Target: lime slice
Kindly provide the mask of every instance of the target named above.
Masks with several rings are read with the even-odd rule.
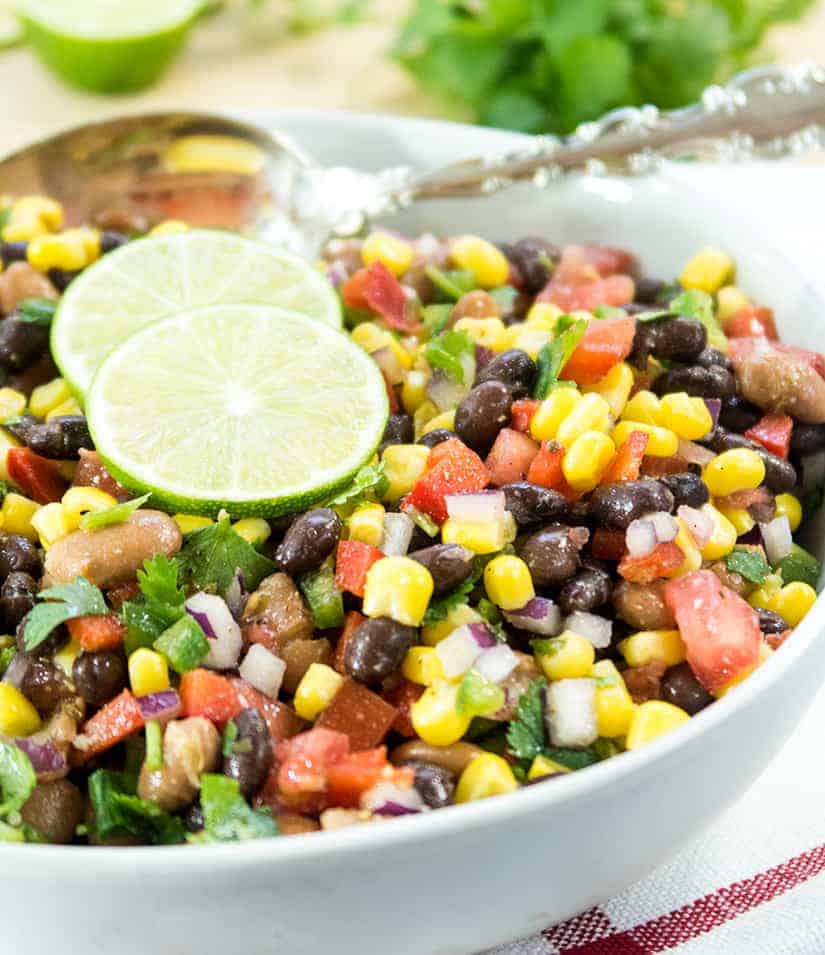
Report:
[[[385,427],[388,403],[383,379],[375,362],[343,333],[297,313],[273,307],[224,305],[192,310],[145,327],[121,344],[104,362],[94,379],[87,401],[87,417],[95,445],[109,469],[126,486],[139,493],[151,491],[153,503],[187,513],[215,514],[222,507],[234,515],[275,516],[314,504],[345,485],[374,452]]]
[[[21,41],[23,32],[22,27],[16,15],[5,5],[0,5],[0,50],[16,45]]]
[[[230,233],[207,230],[194,230],[183,233],[140,239],[110,253],[76,279],[63,296],[52,328],[51,351],[65,378],[80,395],[84,395],[99,364],[118,345],[141,327],[185,310],[219,304],[274,305],[299,312],[339,329],[341,325],[340,305],[335,292],[324,276],[305,260],[271,246]]]
[[[181,47],[189,28],[206,6],[206,0],[18,0],[17,8],[25,28],[27,39],[43,61],[70,83],[99,92],[119,92],[139,89],[153,82]]]

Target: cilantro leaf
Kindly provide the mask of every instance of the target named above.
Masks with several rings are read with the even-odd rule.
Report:
[[[468,598],[480,578],[484,567],[477,561],[471,575],[453,590],[436,600],[431,602],[426,611],[422,622],[422,626],[429,626],[439,622],[447,617],[454,608],[468,602]]]
[[[26,323],[39,325],[43,327],[50,327],[57,308],[57,302],[43,298],[27,298],[18,305],[17,310],[19,319]]]
[[[713,298],[707,293],[697,289],[689,289],[672,299],[669,305],[669,309],[672,314],[696,318],[706,327],[708,345],[715,348],[725,351],[727,347],[727,338],[715,313]]]
[[[544,718],[543,689],[547,684],[542,678],[531,681],[518,701],[515,720],[511,721],[507,730],[507,742],[511,753],[520,760],[529,763],[544,750],[546,737]]]
[[[73,583],[57,585],[42,591],[38,595],[39,602],[27,615],[24,631],[25,648],[30,651],[42,644],[53,630],[68,620],[87,615],[106,615],[108,611],[102,592],[83,577],[78,576]]]
[[[538,374],[533,391],[533,398],[545,399],[549,392],[558,382],[559,375],[586,331],[587,323],[586,319],[579,319],[575,321],[559,333],[558,330],[565,316],[561,316],[556,327],[556,336],[553,341],[541,347],[537,357]]]
[[[234,745],[238,735],[238,729],[234,720],[229,720],[226,725],[222,739],[221,751],[223,756],[226,758],[232,754]]]
[[[428,343],[425,349],[425,356],[431,367],[441,369],[452,379],[460,383],[465,383],[466,370],[462,358],[475,355],[475,345],[466,332],[453,330],[444,332]]]
[[[791,552],[779,561],[776,568],[781,574],[783,583],[787,584],[796,581],[807,583],[813,587],[817,587],[822,568],[818,559],[799,545],[794,543]]]
[[[102,839],[114,833],[129,833],[153,844],[182,844],[185,840],[185,830],[181,820],[160,808],[156,803],[140,799],[134,792],[134,778],[122,773],[106,770],[96,770],[88,779],[88,790],[94,813],[94,829]]]
[[[450,304],[436,304],[426,306],[421,309],[421,318],[425,327],[431,336],[435,336],[443,331],[451,315],[453,306]]]
[[[137,581],[141,592],[149,604],[159,604],[165,607],[178,608],[182,609],[185,598],[185,593],[178,583],[179,568],[176,562],[163,554],[157,554],[153,558],[145,560],[142,568],[137,573]]]
[[[246,587],[251,593],[263,578],[274,572],[275,564],[257,551],[232,528],[229,517],[225,515],[215,523],[194,532],[188,536],[178,557],[183,583],[193,590],[215,589],[221,596],[225,593],[238,570],[242,573]]]
[[[216,774],[203,774],[201,778],[201,803],[204,819],[204,832],[190,840],[195,842],[240,841],[277,836],[279,830],[269,811],[252,809],[241,794],[238,782],[225,776]]]
[[[507,642],[507,635],[503,625],[503,619],[498,607],[487,598],[485,597],[480,599],[476,607],[477,611],[492,631],[496,639],[500,642]]]
[[[385,474],[384,463],[380,462],[375,465],[364,465],[356,474],[351,484],[325,503],[327,507],[355,506],[372,495],[380,499],[386,492],[389,486],[389,481]]]
[[[151,492],[141,496],[100,511],[91,511],[82,516],[79,527],[83,530],[92,530],[126,521],[130,515],[149,500]]]
[[[601,760],[595,744],[583,750],[579,750],[557,747],[548,747],[542,752],[546,757],[555,761],[571,770],[580,770]]]
[[[0,791],[2,798],[0,805],[0,816],[6,816],[21,809],[33,791],[36,785],[36,776],[29,757],[18,747],[10,742],[0,741]]]
[[[771,569],[760,550],[752,550],[742,547],[736,547],[724,558],[727,569],[740,575],[750,582],[760,585],[764,582]]]
[[[145,561],[142,569],[137,572],[137,580],[143,599],[125,602],[119,614],[128,628],[124,646],[129,654],[139,647],[152,647],[157,639],[173,624],[185,614],[184,606],[185,592],[178,584],[179,568],[177,562],[162,554]]]

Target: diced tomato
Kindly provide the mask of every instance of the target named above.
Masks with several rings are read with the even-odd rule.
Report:
[[[613,366],[624,359],[631,352],[635,331],[635,320],[631,315],[592,321],[561,372],[561,378],[574,381],[581,385],[593,384],[605,376]]]
[[[45,458],[24,447],[9,448],[6,457],[6,466],[10,480],[28,497],[40,504],[46,504],[59,501],[68,485],[60,473],[56,462]]]
[[[350,751],[349,739],[345,734],[320,727],[316,727],[281,743],[276,748],[276,757],[278,764],[277,784],[281,801],[294,810],[304,812],[318,812],[326,806],[327,769],[347,757]]]
[[[393,730],[403,736],[410,738],[417,735],[411,721],[411,707],[420,697],[424,691],[424,687],[403,679],[396,686],[382,694],[384,699],[397,710],[398,714],[392,727]]]
[[[348,736],[352,751],[359,751],[373,748],[381,744],[394,723],[397,713],[396,709],[371,690],[351,679],[347,678],[334,696],[332,701],[322,712],[315,727],[324,727],[344,733]]]
[[[533,416],[540,406],[541,402],[535,399],[519,399],[513,403],[511,411],[511,428],[521,432],[525,432],[529,430],[530,422]]]
[[[67,628],[71,637],[78,642],[83,649],[90,652],[115,649],[121,645],[126,634],[126,626],[113,614],[106,615],[91,615],[74,618],[66,622]]]
[[[772,309],[763,306],[747,305],[740,309],[726,320],[724,324],[725,333],[732,337],[761,337],[776,340],[778,336]]]
[[[378,782],[389,767],[386,746],[381,746],[376,748],[355,753],[351,753],[338,762],[329,767],[326,772],[327,779],[326,796],[328,805],[345,808],[359,808],[361,796]]]
[[[85,744],[82,748],[77,746],[80,759],[84,762],[116,745],[143,728],[145,722],[139,703],[128,689],[124,689],[121,693],[105,705],[84,724],[82,734]]]
[[[402,504],[402,509],[415,508],[427,514],[439,523],[443,523],[447,517],[445,497],[451,494],[484,490],[489,482],[489,475],[480,457],[458,439],[450,439],[437,445],[429,454],[427,470],[417,482]]]
[[[221,728],[243,708],[235,687],[229,679],[204,668],[199,668],[183,674],[180,682],[179,691],[182,702],[182,713],[183,717],[196,716],[204,716]]]
[[[352,635],[355,631],[366,618],[366,617],[357,611],[351,610],[346,614],[342,631],[335,648],[334,667],[337,671],[343,675],[347,675],[344,659],[347,645]]]
[[[289,704],[274,699],[265,695],[243,679],[233,677],[230,681],[236,693],[238,704],[238,712],[243,709],[253,708],[259,711],[267,725],[271,739],[276,743],[295,736],[306,727],[306,723],[294,710]]]
[[[593,533],[591,541],[591,553],[594,558],[603,560],[618,561],[622,559],[626,552],[625,531],[603,527],[596,527]]]
[[[783,458],[787,458],[789,450],[793,426],[793,420],[790,416],[779,413],[770,413],[763,416],[759,422],[745,432],[745,436],[751,440],[757,442],[770,452]]]
[[[717,689],[744,671],[757,664],[762,640],[757,612],[743,598],[722,584],[716,574],[709,570],[699,570],[668,582],[665,587],[665,600],[675,616],[678,628],[687,650],[687,660],[697,679],[710,691]]]
[[[643,584],[648,584],[676,570],[684,563],[685,557],[681,549],[673,542],[659,543],[653,551],[642,557],[632,557],[627,553],[621,560],[618,567],[618,572],[622,577],[631,582]]]
[[[602,485],[623,481],[634,480],[639,477],[641,465],[649,439],[649,434],[639,431],[632,431],[618,449],[616,455],[600,481]]]
[[[600,305],[621,306],[631,303],[635,294],[635,284],[628,275],[613,275],[606,278],[600,279],[584,284],[565,284],[554,277],[537,297],[537,301],[548,301],[568,312],[583,310],[591,312]]]
[[[641,474],[651,477],[660,477],[665,475],[681,473],[685,472],[688,468],[688,462],[682,455],[677,454],[667,458],[651,456],[644,456],[640,468]]]
[[[369,266],[358,270],[345,282],[341,289],[343,301],[348,307],[364,311],[371,311],[380,316],[390,328],[409,333],[418,330],[419,324],[408,309],[408,302],[400,283],[383,262],[377,260]]]
[[[562,462],[565,450],[562,446],[555,442],[542,442],[539,452],[532,461],[527,477],[528,481],[559,492],[571,502],[579,497],[566,480],[562,470]]]
[[[632,274],[638,265],[635,256],[627,250],[615,247],[595,245],[583,245],[583,252],[586,262],[594,267],[601,277],[605,277],[621,273]]]
[[[485,461],[485,466],[490,474],[490,483],[497,486],[524,480],[534,459],[539,452],[539,445],[523,432],[504,427],[499,433]]]
[[[374,563],[385,555],[379,549],[360,541],[352,540],[341,540],[338,545],[335,566],[335,582],[338,589],[352,593],[359,597],[363,597],[367,572]]]

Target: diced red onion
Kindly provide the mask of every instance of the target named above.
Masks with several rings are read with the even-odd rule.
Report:
[[[719,418],[721,412],[722,402],[720,398],[705,398],[704,400],[712,419],[712,427],[715,428],[717,426]]]
[[[762,537],[758,525],[753,527],[750,531],[738,537],[738,544],[745,545],[762,546]]]
[[[507,621],[517,628],[544,636],[555,636],[561,632],[561,616],[558,606],[549,598],[538,596],[531,599],[525,606],[514,611],[505,611],[503,615]]]
[[[371,356],[382,371],[387,381],[392,385],[400,384],[404,380],[405,374],[405,370],[394,351],[388,346],[384,346],[371,353]]]
[[[65,777],[68,773],[69,767],[65,754],[60,751],[51,739],[39,739],[34,737],[18,738],[14,740],[15,745],[27,755],[36,774],[39,782],[50,781]]]
[[[708,449],[694,442],[680,438],[677,454],[687,462],[696,464],[703,466],[713,460],[716,455]]]
[[[494,647],[497,645],[497,641],[493,633],[485,623],[476,623],[467,624],[469,630],[479,647],[483,649]]]
[[[17,652],[11,660],[3,676],[2,682],[8,683],[15,687],[20,688],[28,670],[31,661],[31,657],[25,654]]]
[[[612,621],[599,615],[581,611],[574,611],[564,620],[564,629],[569,630],[585,638],[597,649],[603,649],[610,645],[612,634]]]
[[[236,667],[239,659],[243,641],[240,629],[224,600],[219,596],[203,592],[199,592],[188,598],[184,605],[185,609],[201,626],[210,643],[210,652],[200,665],[210,668],[222,670]]]
[[[286,662],[272,653],[261,644],[256,643],[251,645],[239,668],[240,676],[257,689],[271,698],[277,698],[285,674]]]
[[[407,554],[415,527],[414,523],[408,515],[402,512],[387,512],[383,519],[383,531],[379,549],[387,556],[403,556]]]
[[[239,621],[242,615],[247,599],[249,595],[245,588],[245,583],[242,571],[238,567],[232,580],[226,590],[224,598],[234,618]]]
[[[793,544],[792,533],[787,515],[781,515],[768,522],[759,525],[767,557],[770,564],[775,564],[791,552]]]
[[[546,724],[551,743],[555,746],[577,748],[583,748],[592,744],[598,737],[597,719],[595,709],[595,680],[588,678],[580,679],[564,679],[553,682],[546,689]]]
[[[334,288],[338,288],[347,280],[348,276],[347,270],[341,261],[332,261],[327,267],[326,272],[327,278]]]
[[[494,647],[484,650],[475,663],[474,668],[483,676],[492,682],[499,683],[506,679],[518,665],[518,658],[510,647],[502,643],[497,643]]]
[[[425,809],[425,805],[418,791],[413,787],[403,789],[391,782],[379,782],[361,796],[361,808],[385,815],[400,815],[420,812]]]
[[[441,369],[435,369],[426,386],[426,392],[428,397],[440,411],[447,411],[456,407],[469,392],[468,386],[462,382],[457,381],[449,376]]]
[[[142,696],[137,698],[141,713],[146,721],[154,720],[165,723],[179,716],[182,708],[182,701],[177,691],[170,689]]]
[[[462,521],[497,524],[504,519],[506,499],[503,491],[496,491],[490,490],[471,493],[451,494],[445,497],[448,515],[451,519]]]
[[[625,536],[625,541],[628,552],[631,557],[640,558],[652,553],[658,543],[656,529],[652,521],[645,517],[633,520],[627,528]]]
[[[714,523],[712,517],[704,511],[681,504],[677,510],[677,515],[686,525],[697,546],[701,549],[709,542],[714,530]]]
[[[483,649],[479,644],[468,625],[462,625],[454,630],[443,640],[438,643],[435,649],[437,655],[441,663],[444,674],[449,680],[465,674],[473,665]]]

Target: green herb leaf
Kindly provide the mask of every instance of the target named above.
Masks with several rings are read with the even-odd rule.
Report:
[[[380,499],[386,492],[389,486],[389,481],[385,474],[384,463],[380,461],[377,465],[364,465],[358,472],[350,485],[326,502],[326,506],[332,507],[355,506],[367,500],[374,498]]]
[[[145,760],[145,764],[148,771],[156,771],[161,769],[163,765],[163,732],[160,723],[156,720],[151,720],[146,723],[145,730],[146,743]]]
[[[19,319],[27,323],[39,325],[43,327],[50,327],[58,306],[55,301],[43,298],[28,298],[21,302],[17,308]]]
[[[465,368],[461,358],[475,355],[475,346],[472,340],[465,332],[452,330],[443,333],[428,343],[425,349],[425,357],[432,368],[438,368],[442,370],[452,379],[460,383],[465,383]]]
[[[225,728],[222,740],[222,755],[226,758],[232,754],[234,744],[238,736],[238,729],[234,720],[229,720]]]
[[[25,623],[24,638],[26,649],[30,651],[42,644],[53,630],[70,619],[90,615],[106,615],[108,611],[102,592],[80,575],[73,583],[58,585],[42,591],[38,595],[39,602],[30,612]]]
[[[636,313],[634,317],[636,321],[644,323],[659,320],[663,318],[671,317],[674,314],[668,309],[654,309],[654,310]]]
[[[11,661],[17,653],[17,649],[16,644],[0,649],[0,678],[4,675]]]
[[[818,586],[822,568],[817,558],[799,545],[793,543],[791,552],[777,564],[776,569],[781,574],[784,585],[798,580],[814,587]]]
[[[453,307],[451,304],[436,304],[426,306],[421,309],[421,319],[424,325],[431,337],[435,337],[443,331],[449,321]]]
[[[481,598],[476,606],[476,610],[493,632],[496,639],[500,642],[507,642],[507,635],[503,623],[503,619],[498,607],[487,598]]]
[[[215,523],[194,532],[187,537],[178,557],[183,583],[192,590],[215,590],[223,596],[238,570],[242,573],[247,590],[252,591],[257,587],[262,579],[275,571],[275,564],[257,551],[232,528],[229,517],[225,515]]]
[[[29,758],[20,748],[10,742],[0,741],[0,791],[2,798],[0,805],[0,816],[7,816],[11,813],[19,812],[33,791],[36,785],[36,775]]]
[[[8,482],[4,480],[0,480],[0,505],[4,501],[8,493],[12,493],[12,487]],[[4,425],[7,422],[3,422]]]
[[[241,795],[238,782],[225,776],[216,774],[203,774],[201,778],[201,802],[204,818],[204,832],[190,841],[197,842],[211,842],[240,841],[277,836],[280,831],[269,810],[253,810]]]
[[[543,346],[540,350],[537,357],[538,374],[533,391],[533,397],[543,400],[557,383],[559,375],[586,331],[587,323],[586,319],[578,319],[558,333],[559,324],[556,327],[556,336],[553,341]],[[559,323],[566,317],[560,316]]]
[[[725,558],[725,563],[729,571],[739,574],[747,580],[758,585],[763,583],[770,572],[770,568],[760,550],[752,550],[742,547],[735,547]]]
[[[80,530],[93,530],[114,524],[125,522],[129,517],[133,513],[149,500],[151,492],[140,497],[121,503],[100,511],[91,511],[83,515],[80,521]]]
[[[422,622],[422,626],[429,626],[439,622],[447,617],[451,610],[460,605],[467,603],[470,594],[483,573],[483,565],[477,562],[470,576],[455,589],[429,604]]]
[[[578,750],[555,747],[547,747],[543,752],[544,755],[551,759],[572,770],[579,770],[600,761],[600,757],[592,747],[582,750]]]
[[[557,638],[538,638],[530,641],[530,645],[535,654],[542,656],[552,656],[558,653],[564,647],[564,641]]]
[[[157,554],[153,558],[145,560],[142,568],[137,573],[137,581],[141,592],[150,605],[158,604],[165,608],[174,608],[182,611],[185,598],[185,592],[178,582],[179,568],[175,561],[163,554]]]
[[[317,570],[303,575],[298,582],[301,590],[313,615],[315,626],[319,629],[327,629],[342,626],[344,619],[343,594],[335,585],[334,572],[330,566],[326,565]]]
[[[184,614],[177,622],[163,632],[154,643],[154,648],[164,655],[175,672],[183,674],[195,668],[208,655],[210,648],[208,640],[198,622],[188,614]]]
[[[542,679],[536,679],[531,682],[518,701],[515,720],[510,722],[507,732],[507,742],[510,750],[515,757],[528,763],[544,750],[546,737],[542,691],[547,682]]]
[[[475,289],[477,285],[475,277],[472,272],[460,270],[444,271],[433,265],[425,267],[425,274],[440,292],[449,299],[456,301],[465,294]]]
[[[677,296],[670,302],[669,309],[671,314],[691,317],[700,321],[706,328],[708,345],[723,351],[727,351],[727,338],[716,316],[713,298],[705,292],[695,289],[690,289]]]
[[[128,833],[153,844],[182,844],[185,840],[185,830],[180,819],[166,812],[153,802],[140,799],[135,793],[135,779],[126,774],[107,770],[98,770],[89,777],[88,790],[94,813],[94,830],[103,839],[115,833]]]

